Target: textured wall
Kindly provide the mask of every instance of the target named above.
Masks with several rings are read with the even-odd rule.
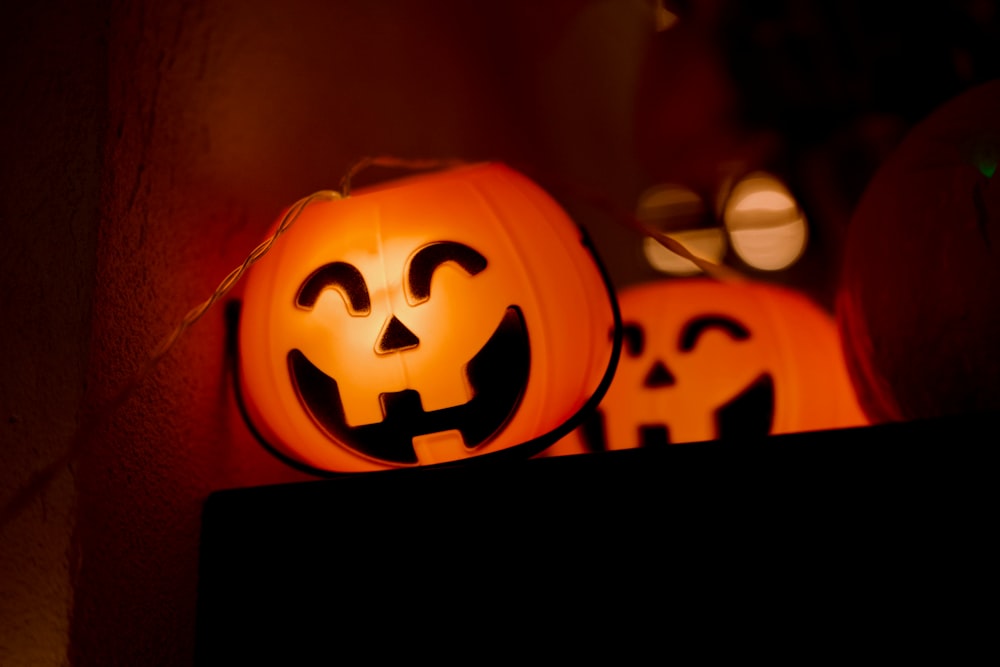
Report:
[[[0,23],[0,157],[0,311],[4,320],[0,333],[4,359],[0,368],[0,491],[3,512],[0,527],[0,663],[7,667],[65,665],[71,604],[71,538],[76,502],[72,467],[59,462],[75,432],[87,379],[85,372],[99,213],[100,145],[104,112],[105,53],[102,41],[104,27],[102,3],[90,3],[85,9],[75,2],[51,1],[5,5]],[[51,472],[41,489],[18,504],[14,495],[40,470],[52,464]]]

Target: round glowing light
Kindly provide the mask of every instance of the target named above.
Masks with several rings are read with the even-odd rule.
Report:
[[[778,178],[763,172],[755,172],[745,177],[734,186],[725,205],[723,218],[734,250],[739,257],[749,265],[760,270],[775,271],[787,268],[800,258],[807,242],[807,226],[805,217],[794,197]]]
[[[637,217],[646,225],[663,232],[683,245],[697,257],[719,264],[726,250],[725,233],[719,228],[710,228],[702,226],[707,214],[704,201],[693,191],[683,186],[674,184],[664,184],[649,189],[641,195],[637,208]],[[654,239],[647,236],[643,242],[643,254],[650,266],[660,272],[678,276],[688,276],[700,273],[701,269],[691,261],[673,252]]]

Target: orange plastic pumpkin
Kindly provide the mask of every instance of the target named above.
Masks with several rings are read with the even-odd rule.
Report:
[[[344,199],[310,204],[248,276],[239,324],[239,386],[248,422],[270,448],[287,461],[314,471],[357,472],[451,462],[522,446],[561,428],[580,411],[613,367],[607,332],[614,319],[613,292],[580,230],[550,196],[524,176],[500,164],[491,163],[414,176],[356,192]]]
[[[844,340],[847,359],[865,409],[874,421],[920,419],[1000,409],[1000,177],[995,174],[1000,156],[1000,83],[999,79],[969,90],[943,105],[914,127],[875,173],[852,216],[846,239],[838,293],[837,316]]]
[[[800,292],[773,284],[749,282],[721,282],[707,277],[654,281],[621,289],[619,296],[624,332],[623,350],[617,373],[593,420],[546,451],[545,455],[555,455],[849,427],[867,423],[857,401],[846,370],[834,318]]]

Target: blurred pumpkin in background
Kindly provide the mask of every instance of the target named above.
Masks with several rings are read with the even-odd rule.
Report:
[[[874,421],[909,420],[1000,409],[1000,178],[995,174],[1000,153],[1000,79],[967,90],[941,106],[913,128],[877,170],[854,211],[848,228],[837,294],[837,319],[843,335],[847,360],[865,410]]]
[[[857,426],[868,423],[859,406],[845,366],[834,318],[804,294],[775,284],[748,281],[724,282],[709,278],[684,278],[653,281],[624,288],[618,292],[624,330],[622,357],[615,378],[596,414],[576,431],[546,451],[546,456],[722,439],[753,438],[776,434]]]
[[[249,427],[273,453],[290,463],[313,471],[358,472],[449,462],[525,446],[574,420],[611,370],[612,346],[605,333],[613,323],[613,291],[581,230],[549,195],[522,174],[496,162],[412,176],[358,191],[347,198],[310,203],[248,275],[239,326],[239,386]]]

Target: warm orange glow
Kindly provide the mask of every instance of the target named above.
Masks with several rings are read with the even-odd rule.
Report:
[[[755,172],[741,179],[730,193],[724,209],[724,221],[728,230],[733,249],[741,259],[754,268],[771,271],[784,269],[793,264],[803,253],[807,240],[807,223],[796,200],[780,180],[764,172]]]
[[[311,204],[248,277],[240,328],[242,386],[252,424],[280,453],[317,470],[363,471],[452,461],[512,447],[548,433],[570,418],[590,397],[607,367],[611,348],[607,333],[612,322],[609,294],[592,255],[582,243],[579,229],[550,197],[523,176],[496,163],[413,177],[353,194],[344,200]]]
[[[617,374],[599,409],[605,442],[595,442],[581,429],[548,450],[551,455],[744,437],[846,427],[866,424],[844,364],[834,318],[798,292],[774,285],[748,282],[726,283],[704,278],[661,280],[622,289],[619,298],[625,329],[625,343]]]
[[[683,186],[674,184],[663,184],[649,189],[640,196],[636,215],[640,221],[652,228],[663,232],[683,245],[696,256],[714,263],[721,263],[726,250],[725,236],[721,228],[702,226],[708,215],[704,202],[695,192]],[[691,261],[676,254],[651,237],[643,239],[643,253],[650,266],[660,272],[678,276],[687,276],[700,273],[701,269]]]

